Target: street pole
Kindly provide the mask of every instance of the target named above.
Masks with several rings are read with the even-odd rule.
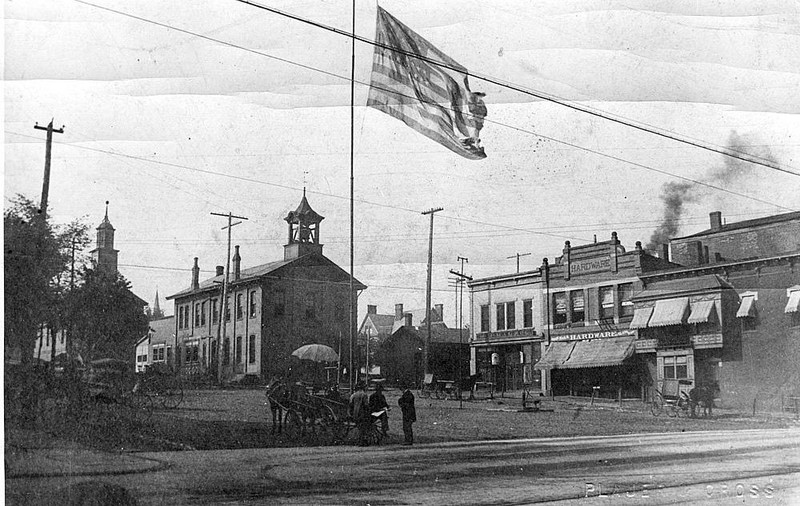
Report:
[[[233,218],[244,220],[249,218],[239,216],[235,216],[230,212],[226,214],[214,213],[212,211],[211,215],[218,216],[227,217],[229,224],[221,229],[223,230],[227,229],[227,257],[222,288],[222,310],[219,321],[218,336],[220,333],[219,329],[221,328],[221,333],[217,345],[217,370],[218,382],[221,383],[223,376],[222,359],[224,342],[226,338],[226,333],[227,323],[226,318],[228,306],[227,302],[231,252],[231,235],[232,227],[243,222],[232,223]]]
[[[43,187],[41,196],[40,211],[42,217],[46,219],[49,192],[50,174],[51,159],[52,141],[53,133],[64,133],[64,125],[59,129],[53,129],[53,120],[51,120],[47,127],[42,127],[38,125],[38,121],[35,125],[34,129],[47,131]]]
[[[443,208],[433,208],[427,211],[422,212],[423,215],[430,215],[429,245],[427,271],[426,300],[426,322],[427,332],[424,341],[423,351],[424,373],[426,375],[430,373],[429,359],[431,335],[431,305],[432,275],[432,259],[433,237],[433,232],[434,214],[444,209]]]
[[[519,254],[521,253],[516,253],[516,254],[505,258],[509,259],[516,258],[516,272],[519,273],[520,271],[520,257],[523,256],[527,256],[531,255],[531,253],[527,253]]]
[[[462,359],[461,350],[463,346],[463,284],[468,280],[472,280],[473,278],[464,274],[464,262],[468,263],[468,259],[465,257],[458,256],[458,260],[461,261],[461,272],[450,270],[451,273],[458,277],[458,281],[457,288],[460,288],[460,293],[459,297],[460,301],[460,306],[458,319],[459,333],[458,367],[459,389],[463,383],[462,366]],[[459,398],[459,409],[463,409],[463,391]]]

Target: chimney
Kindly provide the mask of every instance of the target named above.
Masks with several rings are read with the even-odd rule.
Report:
[[[367,308],[367,314],[377,314],[377,306],[375,305],[368,305]]]
[[[443,320],[443,304],[435,304],[434,309],[435,307],[436,316],[432,318],[432,322],[442,322]]]
[[[224,266],[219,265],[217,266],[216,267],[216,276],[220,276],[224,274]]]
[[[410,313],[406,313],[403,315],[405,320],[404,325],[409,327],[413,327],[412,321],[413,323],[413,314],[409,312]]]
[[[237,280],[240,278],[241,270],[241,259],[239,251],[240,248],[238,244],[235,247],[235,253],[233,257],[233,261],[234,279]]]
[[[722,225],[722,214],[720,211],[716,211],[709,214],[710,218],[710,226],[712,230],[717,230],[721,229]]]
[[[669,244],[664,243],[666,244],[661,244],[661,250],[660,257],[665,260],[669,260]]]
[[[192,290],[199,290],[199,274],[198,257],[194,257],[194,264],[192,270]]]
[[[403,319],[403,304],[395,304],[395,320],[399,320]]]

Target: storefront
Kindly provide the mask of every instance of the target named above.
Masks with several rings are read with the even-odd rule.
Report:
[[[495,384],[495,389],[500,392],[525,389],[533,391],[544,391],[543,380],[541,371],[533,367],[540,359],[542,355],[542,344],[539,340],[532,342],[530,337],[515,341],[495,341],[484,343],[477,343],[473,345],[475,356],[476,372],[482,380]]]

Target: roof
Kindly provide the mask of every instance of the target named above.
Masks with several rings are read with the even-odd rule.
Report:
[[[379,334],[390,334],[396,317],[393,315],[374,314],[367,314],[362,325],[362,330],[368,319],[377,330]]]
[[[653,282],[644,290],[635,294],[633,298],[636,301],[651,298],[657,298],[674,297],[680,294],[726,289],[732,289],[733,286],[716,274],[688,278]]]
[[[800,211],[793,212],[776,215],[748,220],[723,225],[719,228],[715,229],[707,229],[697,233],[681,237],[671,239],[671,241],[675,241],[702,236],[748,228],[758,227],[795,220],[800,220]]]
[[[165,342],[172,337],[175,331],[175,320],[174,316],[170,316],[163,318],[150,321],[149,324],[151,331],[150,338],[151,336],[151,344],[159,344]]]
[[[295,211],[290,211],[285,220],[291,223],[317,223],[323,220],[325,218],[313,210],[307,200],[304,189],[302,200]]]
[[[281,268],[293,263],[307,260],[313,256],[317,256],[329,265],[333,266],[347,274],[343,269],[323,255],[315,253],[311,253],[293,259],[276,261],[241,270],[239,279],[234,281],[229,279],[230,283],[240,283],[253,280],[274,272]],[[166,297],[167,300],[177,298],[182,296],[215,288],[220,287],[224,279],[224,275],[215,276],[200,282],[198,290],[194,290],[190,287]],[[358,290],[367,287],[354,278],[354,288]]]
[[[448,328],[444,322],[432,322],[431,327],[431,342],[443,344],[468,344],[469,338],[469,333],[468,329],[463,329],[463,333],[458,329]],[[402,324],[403,320],[396,320],[401,324],[396,326],[392,333],[392,338],[400,329],[406,329],[409,333],[422,340],[426,334],[427,330],[426,327],[409,327]]]

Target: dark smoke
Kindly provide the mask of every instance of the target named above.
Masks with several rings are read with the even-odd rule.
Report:
[[[668,243],[670,239],[677,235],[685,204],[695,201],[698,196],[694,193],[697,187],[689,182],[668,182],[663,185],[660,198],[664,204],[664,210],[661,223],[653,233],[646,247],[647,251],[660,252],[659,245]],[[723,156],[723,163],[719,166],[712,168],[702,180],[723,188],[729,188],[738,181],[755,170],[757,166],[746,161],[728,156]],[[726,148],[740,156],[747,158],[757,159],[761,162],[778,163],[776,159],[766,146],[756,146],[757,139],[752,136],[746,135],[740,136],[734,129],[729,136]]]
[[[652,251],[659,251],[659,245],[668,243],[670,238],[676,236],[679,228],[679,221],[684,210],[684,205],[695,200],[695,196],[692,193],[692,184],[688,182],[667,182],[662,187],[660,198],[664,205],[663,217],[661,223],[651,236],[649,241],[645,249]]]

